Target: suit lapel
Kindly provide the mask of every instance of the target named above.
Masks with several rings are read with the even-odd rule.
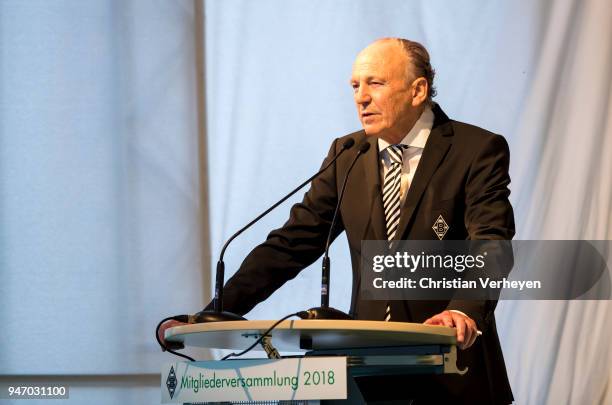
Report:
[[[433,175],[439,166],[451,145],[450,137],[452,134],[452,129],[448,118],[437,105],[433,109],[435,116],[434,124],[428,139],[412,182],[408,191],[404,205],[401,211],[400,220],[396,234],[396,239],[402,239],[413,216],[416,208],[423,194]]]
[[[363,156],[364,162],[363,166],[365,173],[365,178],[367,197],[369,217],[369,223],[364,230],[362,239],[367,240],[367,239],[382,240],[386,239],[386,234],[384,214],[381,191],[381,185],[378,152],[378,145],[377,138],[373,137],[366,138],[371,146],[370,151]],[[371,232],[367,231],[371,228]]]

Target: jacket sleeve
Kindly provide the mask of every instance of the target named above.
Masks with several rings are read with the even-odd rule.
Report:
[[[467,179],[465,200],[466,206],[464,217],[469,240],[511,240],[515,232],[515,227],[513,210],[508,198],[510,193],[508,186],[510,182],[509,169],[509,159],[510,155],[508,145],[503,136],[495,135],[488,138],[476,154],[470,168]],[[455,299],[450,301],[447,308],[463,312],[475,320],[479,328],[484,331],[487,327],[497,303],[496,299],[486,300],[467,300]],[[496,254],[502,266],[512,265],[512,258],[506,255],[513,255],[510,243],[494,245],[499,250]],[[500,268],[499,272],[506,275],[511,268]]]
[[[282,227],[271,232],[265,241],[250,252],[241,265],[238,271],[229,279],[224,288],[224,310],[244,315],[259,303],[266,299],[286,282],[292,279],[303,269],[313,263],[322,255],[337,201],[336,172],[337,168],[335,163],[312,182],[302,201],[291,208],[289,219]],[[336,155],[338,140],[334,140],[328,154],[323,163],[322,168]],[[341,223],[337,223],[333,237],[337,237],[345,229]],[[206,308],[212,310],[212,301]]]

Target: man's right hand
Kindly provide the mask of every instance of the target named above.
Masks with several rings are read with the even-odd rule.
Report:
[[[176,350],[184,348],[184,344],[177,342],[165,342],[165,331],[170,328],[177,326],[188,325],[188,323],[185,323],[174,320],[170,320],[163,323],[159,329],[158,336],[161,342],[168,348],[172,350]]]

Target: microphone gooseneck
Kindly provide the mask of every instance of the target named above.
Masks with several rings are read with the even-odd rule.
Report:
[[[330,271],[330,267],[329,250],[333,233],[337,220],[339,211],[348,181],[349,175],[360,156],[366,153],[370,147],[370,143],[366,140],[360,144],[358,151],[347,171],[343,181],[340,193],[329,230],[325,247],[325,251],[322,264],[321,299],[321,306],[309,309],[307,319],[352,319],[351,316],[334,308],[329,307]]]
[[[344,152],[352,147],[355,143],[354,138],[349,138],[344,141],[339,152],[323,167],[316,173],[298,186],[235,233],[226,241],[221,250],[219,259],[216,266],[215,293],[213,301],[213,310],[204,310],[190,317],[190,323],[214,322],[236,320],[246,320],[242,316],[228,312],[223,311],[223,292],[225,265],[223,260],[225,252],[230,243],[241,234],[301,189],[328,169]]]

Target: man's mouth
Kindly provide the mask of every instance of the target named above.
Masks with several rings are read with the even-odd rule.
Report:
[[[370,112],[365,112],[361,114],[361,118],[364,123],[370,123],[374,118],[378,114]]]

